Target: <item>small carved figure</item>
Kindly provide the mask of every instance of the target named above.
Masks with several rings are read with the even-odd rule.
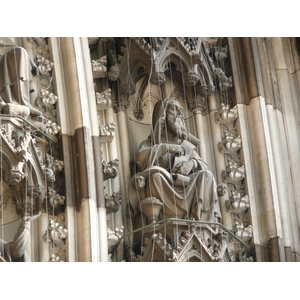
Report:
[[[174,98],[170,98],[157,102],[154,109],[152,119],[151,133],[147,140],[143,141],[141,144],[136,157],[136,162],[140,171],[131,179],[129,190],[130,200],[127,212],[127,216],[132,217],[136,215],[139,210],[143,211],[142,206],[143,200],[148,199],[159,199],[163,204],[163,208],[160,213],[166,218],[181,218],[185,219],[192,218],[203,221],[215,221],[220,222],[221,218],[217,194],[217,185],[213,174],[209,171],[205,162],[201,159],[196,150],[199,140],[188,132],[184,121],[182,108],[178,101]]]
[[[0,58],[0,106],[2,113],[22,116],[26,118],[29,114],[36,115],[41,115],[41,112],[32,106],[30,100],[30,95],[34,90],[32,84],[32,75],[38,75],[39,71],[37,65],[30,58],[26,50],[23,48],[13,44],[8,46],[0,44],[0,55],[3,54]]]
[[[217,187],[217,193],[219,197],[221,197],[225,195],[227,191],[227,186],[224,184],[219,184]]]
[[[109,70],[108,74],[109,80],[114,81],[116,81],[118,79],[120,71],[119,72],[119,67],[117,66],[112,66]]]
[[[41,213],[40,211],[37,215],[31,216],[27,216],[23,217],[21,224],[20,224],[17,232],[12,242],[10,243],[0,239],[0,252],[3,259],[7,262],[18,262],[26,260],[26,255],[25,251],[27,242],[30,235],[31,225],[32,222],[40,217]]]

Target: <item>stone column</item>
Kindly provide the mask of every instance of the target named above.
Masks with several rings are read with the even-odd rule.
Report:
[[[203,119],[202,114],[202,110],[199,108],[197,108],[193,110],[193,114],[194,116],[197,134],[197,136],[200,140],[201,141],[200,146],[200,151],[201,157],[206,163],[207,161],[207,156],[205,144],[206,143],[205,139],[204,130]]]
[[[94,89],[92,72],[91,61],[88,42],[88,38],[81,38],[81,42],[83,50],[84,65],[86,72],[86,77],[89,104],[89,108],[92,138],[94,154],[96,189],[97,204],[99,227],[99,236],[100,258],[100,262],[107,262],[108,260],[107,228],[106,217],[106,212],[103,189],[103,175],[101,154],[100,139],[99,124],[98,126],[97,111],[95,97],[95,93]]]
[[[120,229],[124,224],[122,212],[124,206],[125,209],[125,195],[123,196],[126,190],[121,190],[120,183],[121,178],[120,177],[121,173],[119,170],[119,173],[117,177],[111,180],[111,193],[116,192],[122,191],[121,196],[121,204],[119,210],[113,214],[113,228],[110,229],[114,230],[116,226]],[[109,160],[112,160],[118,157],[117,144],[115,138],[112,142],[107,144],[108,152],[109,156]],[[113,122],[118,123],[118,121],[116,121],[117,115],[118,114],[114,114],[113,110],[114,109],[110,108],[105,111],[106,118],[106,122],[108,123]],[[122,261],[123,257],[123,254],[122,247],[121,247],[117,249],[117,256],[116,261]],[[120,136],[119,131],[119,129],[118,124],[115,129],[115,136]]]
[[[270,130],[270,122],[267,111],[260,66],[258,58],[258,53],[255,39],[249,38],[240,38],[230,42],[232,54],[233,67],[237,70],[234,74],[234,79],[236,90],[239,90],[240,97],[237,102],[249,105],[245,108],[246,114],[242,115],[246,121],[246,128],[241,126],[241,136],[243,145],[242,149],[245,149],[243,133],[245,136],[245,140],[250,142],[249,147],[252,151],[244,152],[246,172],[252,171],[251,175],[246,177],[254,178],[255,203],[250,202],[250,206],[251,216],[254,233],[261,231],[262,242],[266,248],[266,260],[258,249],[263,245],[256,245],[258,257],[264,260],[277,261],[285,261],[283,241],[283,234],[281,220],[281,214],[278,195],[278,188],[276,180],[276,171],[274,160],[274,152]],[[241,67],[245,72],[238,72]],[[248,131],[247,135],[244,130]],[[261,218],[257,218],[260,214]],[[254,227],[258,225],[258,229]],[[251,210],[254,209],[254,214]]]
[[[118,146],[120,158],[119,173],[120,183],[122,195],[122,205],[120,209],[118,214],[123,215],[123,225],[127,232],[132,231],[132,225],[130,220],[125,216],[126,212],[126,209],[128,201],[128,189],[130,177],[130,154],[129,139],[127,123],[127,117],[125,111],[126,107],[122,104],[115,108],[117,124],[118,129],[117,130],[117,135],[116,137],[118,142]],[[126,243],[130,243],[132,236],[128,236],[124,241]],[[117,254],[118,257],[121,254]]]
[[[300,120],[299,115],[299,87],[297,84],[297,73],[294,73],[294,64],[297,63],[298,53],[296,56],[295,62],[292,63],[288,61],[288,55],[292,49],[286,47],[285,40],[287,43],[287,38],[273,38],[271,39],[274,56],[279,91],[281,98],[281,102],[283,122],[283,126],[285,134],[285,139],[282,141],[286,147],[288,158],[288,162],[291,167],[286,169],[286,180],[291,181],[292,193],[288,198],[289,209],[290,211],[289,218],[292,222],[293,226],[288,230],[293,237],[293,245],[294,251],[299,253],[300,247],[299,234],[295,228],[299,228],[300,224],[299,218],[300,210],[300,203],[296,199],[300,199],[300,187],[298,183],[300,176],[300,169],[299,171],[300,159],[299,154],[300,142],[299,138],[300,134],[300,128],[299,124]]]
[[[44,235],[48,228],[48,214],[44,211],[42,209],[42,213],[38,220],[38,240],[39,258],[38,262],[48,262],[48,261],[50,258],[49,243],[43,239]]]
[[[238,111],[240,132],[242,140],[242,150],[244,158],[246,181],[246,193],[249,197],[251,220],[253,228],[253,240],[255,251],[257,261],[264,261],[265,259],[264,251],[263,246],[262,233],[260,229],[261,225],[260,212],[260,206],[257,200],[256,181],[256,177],[254,171],[254,163],[252,155],[251,147],[250,130],[251,123],[249,123],[247,113],[247,107],[243,104],[237,104]],[[228,40],[230,52],[233,74],[233,79],[235,88],[235,92],[236,98],[238,103],[245,103],[244,95],[242,87],[242,81],[241,70],[239,66],[239,61],[238,50],[236,44],[236,40],[230,37]]]
[[[61,127],[65,164],[66,192],[67,214],[66,219],[69,232],[71,231],[76,232],[77,238],[73,239],[70,233],[67,241],[68,245],[69,259],[76,259],[76,261],[100,261],[100,256],[99,242],[105,247],[106,238],[103,238],[106,224],[106,218],[101,215],[100,230],[98,220],[97,201],[99,185],[102,181],[96,181],[96,177],[100,176],[101,161],[97,161],[99,156],[97,141],[99,137],[99,129],[97,125],[96,104],[94,92],[88,45],[86,38],[51,38],[52,50],[56,68],[55,77],[57,86],[58,98],[65,100],[59,101],[58,108],[58,112],[61,122]],[[103,250],[103,261],[107,261]],[[71,250],[75,246],[76,252]],[[106,210],[103,207],[99,210]],[[59,84],[64,81],[64,85]],[[105,226],[101,225],[105,222]]]

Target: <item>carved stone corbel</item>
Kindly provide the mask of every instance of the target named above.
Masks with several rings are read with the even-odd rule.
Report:
[[[115,126],[115,122],[112,122],[106,125],[101,125],[99,126],[100,134],[100,142],[106,143],[110,143],[114,137]]]
[[[118,172],[119,161],[118,159],[114,159],[107,163],[103,160],[102,162],[103,166],[103,179],[104,181],[110,178],[115,178],[117,176]]]
[[[108,108],[111,107],[112,102],[111,99],[111,89],[108,89],[100,93],[96,92],[96,98],[97,110],[103,110]]]
[[[163,84],[165,82],[166,78],[165,74],[163,73],[165,72],[156,72],[155,70],[151,76],[150,80],[152,84],[159,85]]]
[[[92,66],[93,78],[105,78],[107,74],[107,69],[106,64],[107,66],[107,57],[106,55],[96,60],[92,60]]]
[[[122,98],[117,101],[114,101],[113,104],[113,108],[115,113],[122,112],[120,111],[124,111],[129,107],[130,103],[130,99],[129,101],[130,96],[122,96]]]
[[[107,194],[104,195],[105,202],[106,212],[107,215],[111,213],[114,213],[118,211],[121,203],[121,192],[119,191],[120,192],[115,192],[110,196]]]
[[[200,75],[195,72],[188,72],[184,77],[184,79],[185,85],[189,86],[193,86],[199,81],[200,77]]]
[[[202,85],[198,88],[198,92],[202,97],[206,98],[212,96],[215,92],[215,87],[212,85]]]
[[[7,185],[17,185],[25,176],[25,175],[22,171],[14,169],[13,169],[8,172],[4,174],[4,181],[5,181]]]
[[[202,115],[206,113],[207,109],[207,105],[205,99],[201,97],[200,98],[200,95],[195,98],[188,98],[187,101],[188,109],[191,111],[201,110],[200,111]]]

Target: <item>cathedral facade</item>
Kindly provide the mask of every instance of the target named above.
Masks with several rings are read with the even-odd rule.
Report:
[[[4,262],[16,261],[33,262],[276,262],[300,262],[300,101],[300,42],[298,38],[262,37],[181,38],[169,37],[29,37],[15,38],[1,37],[0,42],[0,144],[1,158],[0,213],[0,260]]]

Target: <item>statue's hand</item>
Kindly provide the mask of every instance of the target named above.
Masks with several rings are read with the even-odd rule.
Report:
[[[168,152],[176,154],[180,155],[178,156],[185,155],[186,151],[185,147],[184,147],[180,145],[174,145],[170,144],[172,145],[168,145]]]
[[[192,170],[194,166],[194,165],[193,161],[189,160],[190,161],[183,162],[180,168],[180,170],[181,171],[177,172],[183,175],[188,175]]]
[[[27,216],[23,217],[23,220],[27,222],[31,222],[39,218],[41,214],[41,211],[39,211],[39,213],[33,216]]]

